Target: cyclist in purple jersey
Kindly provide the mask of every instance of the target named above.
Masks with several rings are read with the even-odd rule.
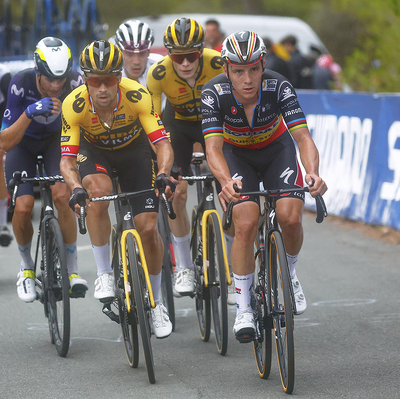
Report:
[[[259,215],[258,198],[243,197],[235,191],[234,185],[245,191],[258,191],[260,181],[267,188],[294,188],[303,186],[303,179],[297,159],[293,139],[297,142],[302,162],[306,171],[305,182],[310,185],[310,195],[324,194],[327,189],[325,182],[318,175],[319,161],[318,151],[310,135],[305,118],[292,85],[281,75],[269,70],[264,71],[264,57],[266,50],[262,39],[253,32],[241,31],[226,37],[222,47],[221,56],[225,62],[224,73],[209,81],[202,90],[202,127],[207,150],[209,167],[222,186],[219,196],[224,211],[228,202],[235,202],[232,217],[235,230],[231,256],[236,289],[237,313],[233,330],[238,340],[247,335],[254,335],[255,327],[250,301],[250,291],[253,279],[254,266],[254,247]],[[306,310],[306,302],[302,288],[296,275],[295,265],[303,242],[302,216],[304,197],[296,192],[277,200],[277,213],[284,238],[298,315]]]
[[[4,114],[0,135],[1,147],[7,154],[5,168],[7,183],[11,179],[14,171],[22,171],[24,177],[34,177],[36,173],[36,158],[42,154],[47,175],[61,175],[59,167],[61,155],[60,149],[61,123],[61,102],[75,88],[84,82],[78,71],[72,71],[73,60],[70,50],[64,42],[54,37],[46,37],[37,44],[34,54],[35,67],[21,71],[12,78],[9,86],[7,104]],[[33,187],[31,183],[25,183],[19,187],[12,223],[21,258],[21,269],[18,274],[17,289],[18,296],[27,303],[36,300],[34,264],[31,254],[31,246],[33,231],[31,219],[34,202]],[[63,183],[56,183],[52,188],[53,199],[58,212],[58,218],[63,235],[67,256],[67,262],[70,281],[71,291],[87,291],[88,283],[77,274],[76,221],[73,213],[68,204],[70,193],[68,187]]]

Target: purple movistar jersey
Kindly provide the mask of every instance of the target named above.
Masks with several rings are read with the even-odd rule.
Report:
[[[16,74],[12,79],[9,85],[7,103],[2,122],[1,130],[9,127],[18,119],[28,106],[40,100],[42,97],[37,88],[36,81],[36,71],[32,68],[28,68]],[[61,115],[52,114],[48,117],[41,115],[34,117],[26,130],[25,135],[36,139],[40,140],[50,137],[54,132],[61,133]],[[58,98],[62,101],[74,89],[84,83],[82,77],[77,71],[73,70],[68,75],[62,90]]]

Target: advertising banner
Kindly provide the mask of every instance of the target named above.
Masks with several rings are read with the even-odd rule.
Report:
[[[339,93],[324,91],[302,91],[297,92],[301,106],[305,112],[310,132],[320,152],[320,175],[327,182],[328,192],[323,196],[327,205],[328,213],[366,222],[371,224],[386,225],[400,230],[400,94]],[[314,201],[307,197],[306,206],[312,206]]]

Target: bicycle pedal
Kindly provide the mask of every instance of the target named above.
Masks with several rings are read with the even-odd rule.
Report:
[[[107,297],[99,299],[100,302],[106,305],[109,304],[111,304],[114,300],[116,298],[112,297]]]
[[[71,298],[85,298],[86,292],[86,290],[78,290],[76,291],[69,291],[70,297]]]
[[[236,340],[240,342],[238,343],[249,343],[254,341],[255,337],[255,333],[253,329],[243,329],[237,333],[236,336]]]

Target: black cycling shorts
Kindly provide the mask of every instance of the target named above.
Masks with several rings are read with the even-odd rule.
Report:
[[[303,187],[303,176],[297,159],[295,146],[292,137],[287,131],[270,144],[258,150],[241,148],[225,142],[223,146],[223,152],[229,168],[232,178],[242,180],[242,192],[256,191],[260,191],[260,182],[262,182],[265,189],[284,189],[299,188]],[[304,201],[304,192],[293,192],[295,193],[285,194],[284,197],[298,198]],[[255,196],[241,198],[240,201],[249,201],[259,202],[259,197]]]
[[[23,177],[27,177],[31,178],[36,176],[36,162],[38,154],[43,156],[45,172],[48,176],[61,175],[60,170],[60,160],[61,156],[60,143],[60,132],[55,132],[48,138],[40,140],[25,135],[20,142],[8,152],[6,156],[5,169],[6,181],[9,182],[15,171],[21,171]],[[33,184],[29,182],[19,185],[17,196],[29,195],[34,196]]]
[[[111,179],[113,170],[117,173],[120,186],[122,192],[134,192],[149,189],[154,187],[155,177],[154,165],[151,156],[151,149],[148,141],[136,142],[134,141],[124,148],[113,151],[106,150],[98,148],[89,143],[85,139],[81,139],[79,153],[77,159],[79,171],[82,179],[87,175],[103,173],[109,175]],[[136,196],[130,199],[133,216],[145,212],[158,212],[159,202],[154,191],[142,195]]]
[[[175,112],[168,100],[162,115],[162,120],[167,132],[169,132],[171,143],[174,153],[174,163],[182,169],[183,175],[191,175],[193,174],[190,167],[193,151],[193,144],[196,142],[200,142],[205,152],[205,146],[204,137],[202,131],[201,121],[188,121],[175,119]]]

